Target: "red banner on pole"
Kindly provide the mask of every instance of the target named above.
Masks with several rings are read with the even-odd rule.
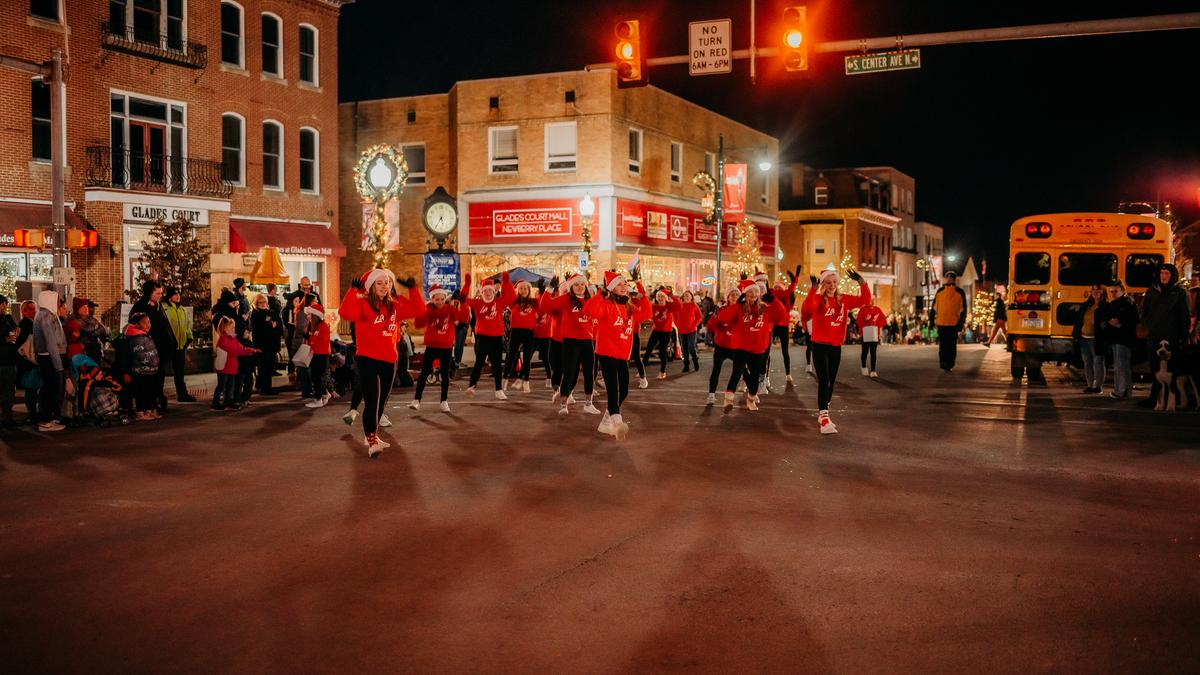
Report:
[[[747,175],[747,164],[728,164],[724,164],[724,180],[725,184],[723,218],[724,222],[740,222],[745,216],[746,211]]]

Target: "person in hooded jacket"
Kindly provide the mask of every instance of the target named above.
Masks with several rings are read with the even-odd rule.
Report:
[[[628,395],[629,387],[629,373],[628,362],[632,347],[632,336],[639,328],[642,321],[650,318],[650,308],[645,299],[630,300],[629,283],[617,272],[605,271],[606,295],[595,294],[585,305],[583,312],[595,322],[596,356],[606,384],[607,408],[597,430],[622,440],[626,437],[629,428],[622,418],[620,406]]]
[[[73,319],[80,324],[80,338],[86,355],[98,364],[102,362],[101,357],[104,343],[108,341],[108,330],[94,315],[97,304],[89,300],[77,297],[73,301]]]
[[[159,410],[164,411],[168,408],[165,393],[166,369],[163,364],[172,362],[177,348],[176,338],[163,306],[164,290],[160,282],[149,280],[143,283],[141,298],[130,308],[130,314],[139,313],[147,315],[151,322],[150,335],[154,342],[159,358],[159,368],[155,382],[155,394]]]
[[[532,295],[532,285],[524,279],[516,284],[516,295],[508,309],[510,316],[510,336],[509,349],[506,357],[505,390],[511,385],[515,387],[520,380],[523,384],[523,391],[527,393],[531,391],[529,380],[539,318],[538,302]],[[521,371],[517,373],[518,354],[520,354]]]
[[[860,285],[860,296],[844,296],[838,291],[839,275],[835,270],[824,270],[814,282],[804,303],[803,312],[812,316],[813,326],[810,340],[813,344],[813,363],[818,385],[818,417],[820,434],[838,433],[829,416],[829,405],[841,361],[841,346],[845,341],[848,312],[871,303],[870,288],[857,272],[850,268],[846,274]]]
[[[137,410],[136,419],[140,421],[159,419],[161,415],[157,409],[156,390],[156,377],[159,371],[160,359],[156,346],[149,332],[151,328],[151,319],[145,314],[131,312],[125,334],[128,340],[130,359],[130,373]]]
[[[1159,364],[1157,353],[1160,342],[1166,340],[1171,344],[1173,349],[1185,349],[1188,343],[1191,315],[1190,299],[1187,292],[1179,282],[1179,272],[1175,265],[1165,262],[1160,268],[1155,281],[1143,295],[1139,318],[1147,333],[1146,342],[1151,374],[1158,372]],[[1153,378],[1150,401],[1157,401],[1161,385]]]
[[[1099,331],[1099,339],[1105,344],[1111,346],[1113,355],[1114,387],[1109,396],[1115,398],[1128,398],[1131,394],[1132,370],[1132,351],[1137,340],[1136,329],[1138,322],[1138,309],[1132,300],[1125,292],[1123,281],[1117,280],[1107,288],[1108,302],[1099,306],[1096,311],[1095,321]]]
[[[476,360],[471,372],[468,386],[465,393],[469,397],[474,395],[476,386],[481,376],[485,361],[490,361],[495,385],[495,398],[506,401],[507,397],[503,390],[503,341],[504,333],[503,312],[510,306],[517,296],[510,280],[509,273],[506,271],[501,274],[502,289],[498,295],[494,283],[491,279],[485,279],[481,284],[478,297],[466,299],[463,303],[475,314]],[[464,275],[463,295],[468,297],[471,287],[471,275]]]
[[[43,382],[41,389],[37,408],[39,431],[46,432],[60,431],[65,427],[54,420],[58,412],[64,389],[63,376],[65,368],[64,358],[67,348],[67,341],[58,314],[60,301],[57,292],[50,290],[40,292],[38,299],[38,309],[32,324],[33,349],[37,359],[37,366]]]
[[[430,300],[422,312],[416,316],[416,325],[425,329],[424,339],[425,349],[422,361],[422,368],[417,380],[414,400],[407,407],[419,411],[424,390],[436,361],[438,365],[441,389],[440,410],[449,414],[448,393],[452,370],[454,366],[453,350],[457,325],[469,321],[469,310],[458,301],[457,294],[451,300],[449,290],[433,285],[429,291]]]

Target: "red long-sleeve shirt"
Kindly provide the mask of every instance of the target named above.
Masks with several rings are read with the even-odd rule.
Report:
[[[558,313],[561,318],[559,330],[562,339],[568,338],[572,339],[591,340],[594,335],[594,326],[592,318],[584,311],[585,301],[580,299],[580,304],[576,307],[572,302],[573,293],[569,292],[549,299],[543,305],[545,311]]]
[[[330,332],[328,324],[323,320],[313,316],[309,321],[319,321],[319,326],[314,332],[310,332],[306,335],[305,340],[309,345],[314,355],[329,355],[331,351]]]
[[[812,317],[811,339],[816,342],[837,346],[844,343],[847,325],[847,313],[851,310],[868,305],[871,299],[869,286],[864,283],[860,285],[860,296],[841,295],[841,303],[831,298],[826,299],[819,295],[815,286],[811,289],[804,303],[802,311]]]
[[[714,341],[717,346],[727,349],[734,349],[733,334],[734,326],[729,323],[725,323],[720,320],[720,312],[714,312],[706,326],[708,332],[714,336]]]
[[[734,348],[757,354],[764,352],[769,346],[773,328],[780,314],[786,316],[786,310],[781,302],[773,298],[765,307],[747,311],[743,305],[732,303],[719,313],[720,322],[732,324],[733,330],[733,342]]]
[[[510,327],[514,329],[521,329],[536,330],[538,325],[539,313],[537,302],[531,299],[529,303],[518,302],[514,301],[509,307],[510,317]]]
[[[679,311],[681,304],[678,299],[669,297],[666,303],[661,305],[656,303],[651,305],[653,327],[653,331],[670,332],[673,328],[676,321],[676,316]]]
[[[358,355],[383,361],[394,363],[398,357],[396,345],[400,337],[399,324],[402,319],[416,316],[423,304],[419,291],[414,287],[409,290],[409,297],[405,299],[398,296],[394,301],[390,312],[375,313],[367,300],[356,288],[350,288],[338,309],[339,316],[343,319],[354,322]]]
[[[469,310],[463,306],[456,307],[448,303],[438,309],[430,302],[416,318],[416,326],[425,328],[424,343],[427,347],[444,349],[453,347],[455,343],[455,327],[457,323],[469,323]]]
[[[795,279],[788,288],[781,294],[773,290],[773,296],[783,304],[785,311],[783,321],[773,325],[780,326],[785,326],[790,325],[790,313],[794,307],[795,300],[794,295],[797,283]]]
[[[632,335],[638,331],[641,322],[649,318],[649,304],[644,298],[630,299],[628,305],[622,306],[608,298],[597,295],[593,297],[585,304],[584,313],[595,321],[596,354],[624,360],[630,357],[632,345]]]
[[[491,302],[487,302],[482,298],[470,298],[464,302],[475,313],[476,319],[475,331],[476,335],[492,336],[503,336],[504,332],[503,317],[503,311],[508,308],[516,296],[515,290],[510,281],[506,272],[502,276],[502,286],[501,291]]]
[[[695,332],[698,328],[702,320],[702,315],[699,306],[693,302],[681,303],[676,315],[676,322],[681,335]]]
[[[537,320],[534,332],[536,339],[543,339],[551,337],[555,329],[554,327],[557,322],[557,317],[543,310],[541,302],[544,295],[538,298],[539,303],[537,315]]]
[[[881,328],[887,324],[886,317],[882,310],[876,306],[869,306],[860,310],[856,318],[856,322],[859,327],[873,326]]]

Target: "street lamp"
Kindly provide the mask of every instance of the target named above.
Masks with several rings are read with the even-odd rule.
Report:
[[[723,134],[720,134],[719,139],[714,215],[717,227],[716,248],[716,268],[715,272],[717,293],[721,293],[721,250],[723,234],[724,196],[724,169],[725,163],[724,154],[726,150],[734,151],[743,150],[757,150],[762,152],[762,157],[758,167],[764,171],[769,171],[772,166],[769,155],[769,149],[768,145],[725,148],[723,141]]]
[[[589,271],[591,263],[592,242],[591,235],[592,216],[595,214],[595,204],[590,197],[590,193],[585,193],[584,197],[580,202],[579,207],[581,215],[582,233],[582,242],[583,257],[580,265],[585,276],[589,276]]]
[[[357,191],[363,199],[375,203],[372,225],[372,245],[375,268],[387,269],[390,263],[390,256],[387,245],[388,235],[384,211],[386,203],[398,197],[405,184],[408,176],[408,168],[403,154],[393,147],[385,144],[381,144],[370,147],[363,152],[354,172],[354,180]]]

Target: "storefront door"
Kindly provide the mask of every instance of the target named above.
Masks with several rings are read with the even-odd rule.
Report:
[[[130,147],[130,165],[129,169],[131,188],[137,190],[165,191],[166,187],[164,162],[166,130],[165,126],[141,121],[129,120]]]

